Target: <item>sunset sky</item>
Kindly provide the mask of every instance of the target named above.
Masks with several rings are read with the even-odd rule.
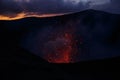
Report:
[[[50,16],[55,16],[60,14],[60,15],[65,13],[74,12],[79,12],[87,9],[91,9],[100,10],[112,13],[118,13],[116,14],[120,13],[120,8],[119,10],[120,4],[119,6],[120,0],[0,0],[0,20],[7,20],[18,19],[24,17],[32,16],[35,15],[33,16],[46,17],[42,15],[47,15],[47,17]]]

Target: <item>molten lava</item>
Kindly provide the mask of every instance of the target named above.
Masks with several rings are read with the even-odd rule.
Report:
[[[44,47],[44,55],[45,53],[44,57],[48,62],[53,63],[71,63],[75,62],[74,57],[76,53],[76,43],[74,39],[72,34],[68,33],[63,33],[62,37],[61,35],[56,37],[56,39],[51,41],[48,41]]]

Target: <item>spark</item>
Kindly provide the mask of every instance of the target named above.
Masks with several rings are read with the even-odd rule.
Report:
[[[73,39],[73,35],[72,35],[69,33],[64,33],[64,34],[61,38],[57,38],[57,39],[53,41],[49,41],[43,50],[44,50],[44,55],[45,53],[44,57],[48,62],[53,63],[71,63],[75,62],[73,57],[74,57],[76,52],[75,49],[76,49],[75,42]],[[51,48],[50,46],[51,44]]]

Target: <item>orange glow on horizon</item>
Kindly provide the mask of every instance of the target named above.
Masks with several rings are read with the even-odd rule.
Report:
[[[16,17],[12,17],[1,15],[0,16],[0,20],[15,20],[20,19],[25,17],[25,13],[19,13],[19,15],[18,13]]]
[[[66,14],[70,14],[68,13],[60,13],[56,14],[58,13],[54,14],[41,14],[31,13],[27,13],[23,12],[18,14],[14,17],[7,16],[3,15],[0,15],[0,20],[15,20],[24,18],[29,17],[38,17],[39,18],[48,17],[61,16]]]

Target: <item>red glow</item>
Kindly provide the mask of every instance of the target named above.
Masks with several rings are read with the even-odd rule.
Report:
[[[73,40],[73,35],[69,33],[65,32],[67,33],[63,33],[62,37],[61,35],[56,37],[57,38],[53,41],[48,42],[47,44],[52,46],[48,47],[46,47],[45,46],[44,51],[46,54],[44,57],[48,62],[53,63],[71,63],[75,62],[73,56],[75,55],[76,51],[76,46],[74,38]],[[53,49],[48,49],[51,48]]]

